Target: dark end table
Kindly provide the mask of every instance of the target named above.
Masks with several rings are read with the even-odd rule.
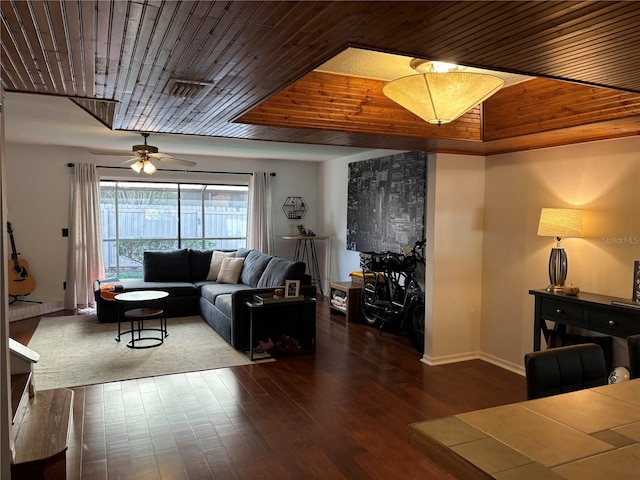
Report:
[[[316,299],[311,297],[304,297],[300,300],[265,303],[253,301],[244,302],[249,314],[249,339],[244,338],[246,329],[241,329],[241,350],[252,360],[298,354],[314,353],[316,340]],[[298,341],[298,348],[287,351],[278,351],[276,346],[282,336],[293,338]],[[274,344],[274,348],[264,352],[255,352],[260,341],[267,342],[270,338]],[[255,353],[260,353],[257,359]]]

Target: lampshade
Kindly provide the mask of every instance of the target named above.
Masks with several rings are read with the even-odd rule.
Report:
[[[565,249],[561,247],[561,239],[571,237],[583,237],[583,215],[581,210],[577,209],[568,209],[542,208],[538,228],[538,236],[556,237],[557,247],[551,249],[548,269],[550,282],[547,291],[563,291],[568,271],[568,264],[567,255]]]
[[[150,175],[156,172],[157,169],[156,168],[150,160],[146,160],[144,163],[143,171],[148,174]]]
[[[538,231],[538,236],[547,236],[560,238],[583,237],[583,210],[575,209],[542,208],[539,222]]]
[[[498,91],[505,84],[502,79],[493,75],[455,71],[443,73],[425,73],[403,77],[387,83],[383,88],[384,95],[429,123],[439,125],[453,121]]]
[[[144,162],[142,160],[138,160],[138,161],[131,165],[131,167],[136,173],[140,173],[142,170],[144,166]]]

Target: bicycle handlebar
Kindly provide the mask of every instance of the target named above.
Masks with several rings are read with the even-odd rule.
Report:
[[[387,251],[382,253],[370,252],[362,252],[361,257],[361,266],[371,271],[386,272],[412,273],[415,269],[418,262],[425,264],[424,257],[422,253],[422,249],[426,243],[426,240],[416,241],[410,252],[406,254]],[[362,254],[370,255],[370,258],[366,260],[362,258]]]

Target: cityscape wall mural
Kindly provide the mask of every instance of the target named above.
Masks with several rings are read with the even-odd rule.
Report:
[[[402,252],[402,246],[410,246],[424,238],[424,221],[426,182],[426,152],[407,152],[390,156],[350,163],[347,206],[347,249],[360,252]]]

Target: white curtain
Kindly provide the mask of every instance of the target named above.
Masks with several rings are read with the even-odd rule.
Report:
[[[249,182],[247,241],[247,248],[254,249],[269,254],[274,254],[274,241],[271,210],[271,174],[268,172],[253,172]]]
[[[67,271],[67,283],[65,295],[65,308],[71,309],[78,308],[95,308],[95,301],[93,293],[93,281],[104,277],[104,268],[100,214],[100,189],[99,178],[95,165],[89,164],[76,164],[73,168],[72,191],[72,203],[70,215],[69,245]]]

